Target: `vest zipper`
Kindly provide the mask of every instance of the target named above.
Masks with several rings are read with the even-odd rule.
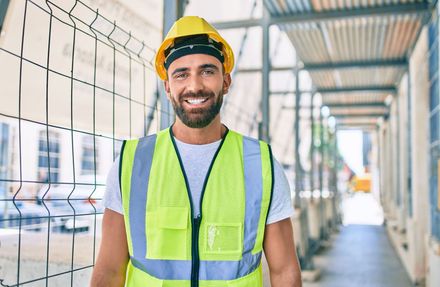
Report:
[[[216,158],[224,142],[229,131],[229,129],[227,129],[217,150],[212,160],[204,180],[204,184],[202,189],[201,194],[199,205],[199,215],[194,218],[194,211],[191,193],[188,181],[179,151],[173,137],[172,126],[169,128],[170,136],[171,140],[178,158],[179,162],[185,181],[186,188],[190,205],[191,213],[192,239],[192,253],[191,283],[191,287],[199,287],[199,269],[200,265],[199,248],[199,234],[202,217],[202,207],[203,199],[206,187],[210,173]]]
[[[199,246],[199,235],[200,227],[202,219],[202,212],[203,200],[208,180],[213,166],[218,154],[219,153],[229,131],[227,130],[221,142],[214,155],[207,172],[205,178],[203,186],[201,193],[199,204],[199,215],[194,219],[195,227],[193,224],[193,228],[196,229],[193,240],[193,250],[195,250],[195,254],[193,254],[194,265],[193,266],[195,269],[193,273],[195,273],[194,278],[191,283],[191,287],[199,287],[199,269],[200,265]]]
[[[200,265],[199,250],[199,234],[201,219],[201,215],[200,215],[193,219],[194,225],[193,223],[193,227],[192,254],[192,270],[191,283],[191,287],[198,287],[199,285],[199,269]]]

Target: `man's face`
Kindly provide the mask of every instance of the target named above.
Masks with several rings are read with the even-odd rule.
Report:
[[[222,105],[223,99],[223,95],[227,93],[231,82],[230,74],[223,74],[222,64],[218,59],[212,56],[204,54],[191,54],[179,58],[172,62],[167,71],[168,79],[165,83],[165,87],[168,97],[172,103],[176,114],[181,121],[187,126],[193,128],[202,128],[208,126],[218,115]]]

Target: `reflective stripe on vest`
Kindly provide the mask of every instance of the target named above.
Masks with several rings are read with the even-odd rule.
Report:
[[[199,280],[235,280],[255,272],[260,267],[265,224],[271,198],[273,172],[272,167],[270,150],[267,144],[229,131],[220,148],[240,154],[242,159],[231,161],[232,166],[220,166],[224,169],[230,169],[229,174],[241,174],[243,185],[243,202],[237,202],[243,206],[244,212],[242,226],[233,223],[229,224],[220,222],[216,225],[215,213],[210,214],[213,203],[202,202],[203,213],[213,224],[206,224],[203,215],[199,246],[205,246],[206,250],[200,248]],[[127,236],[131,265],[149,275],[161,280],[191,280],[191,270],[192,266],[191,253],[173,254],[163,254],[158,256],[157,252],[147,249],[152,248],[147,240],[148,236],[149,223],[163,225],[170,230],[171,236],[182,234],[191,234],[191,226],[187,227],[187,220],[185,216],[185,206],[167,206],[156,208],[153,213],[148,210],[149,188],[156,188],[152,182],[156,174],[184,184],[184,178],[179,177],[178,169],[172,166],[172,170],[154,170],[161,168],[160,160],[164,158],[157,153],[163,153],[168,160],[171,153],[177,153],[172,146],[171,132],[167,129],[155,135],[137,140],[130,140],[125,143],[122,155],[121,178],[121,186]],[[212,239],[220,232],[235,232],[240,232],[242,244],[239,254],[229,250],[221,250]],[[209,177],[206,196],[221,196],[221,179],[214,180]],[[168,217],[177,222],[171,226],[167,226],[168,222],[160,216]],[[224,160],[229,160],[227,152],[218,155]],[[224,246],[234,246],[234,242],[224,242]],[[161,190],[162,197],[166,197],[167,191]],[[151,200],[166,200],[160,198]],[[237,186],[237,193],[241,190]],[[213,258],[222,258],[214,261]],[[152,215],[147,216],[148,211]],[[168,196],[174,193],[170,192]]]

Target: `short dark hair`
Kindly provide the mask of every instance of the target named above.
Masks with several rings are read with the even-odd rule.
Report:
[[[167,70],[172,62],[177,59],[183,56],[191,54],[207,54],[212,56],[216,58],[223,64],[225,60],[223,52],[223,45],[220,43],[213,40],[206,34],[202,34],[200,35],[196,35],[185,37],[176,38],[171,46],[164,51],[165,57],[165,61],[164,65]]]

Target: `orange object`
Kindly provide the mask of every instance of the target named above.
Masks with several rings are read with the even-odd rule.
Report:
[[[352,181],[353,191],[368,192],[372,191],[371,190],[371,175],[370,173],[366,173],[362,175],[357,175],[353,177]]]

